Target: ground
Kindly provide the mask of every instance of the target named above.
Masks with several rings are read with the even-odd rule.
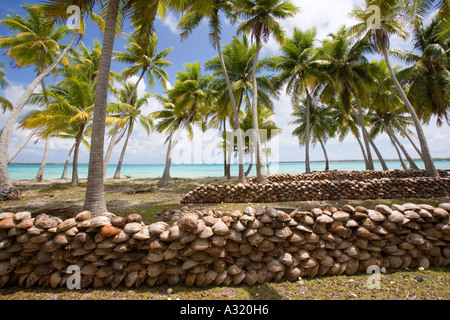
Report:
[[[26,289],[20,288],[0,289],[0,299],[42,299],[46,300],[59,299],[125,299],[129,300],[164,299],[188,299],[193,300],[206,299],[283,300],[314,299],[364,299],[439,299],[450,300],[450,267],[446,268],[433,268],[424,271],[416,270],[405,270],[381,274],[380,289],[369,289],[367,285],[370,275],[364,273],[350,276],[338,276],[320,277],[293,282],[271,283],[249,287],[244,285],[227,287],[190,288],[183,285],[172,286],[164,285],[153,288],[143,287],[138,289],[123,287],[116,289],[88,289],[78,290],[39,288]],[[155,179],[133,179],[107,180],[105,184],[105,194],[108,210],[118,215],[126,216],[132,213],[141,214],[147,224],[161,219],[158,213],[181,208],[180,200],[185,193],[204,183],[222,183],[226,181],[222,178],[204,178],[200,179],[173,179],[167,188],[157,189]],[[71,187],[69,181],[54,180],[38,183],[32,183],[28,181],[15,182],[23,197],[16,201],[0,202],[0,211],[29,211],[34,214],[45,213],[66,218],[75,216],[82,208],[86,182],[82,180],[79,187]],[[433,199],[340,200],[336,201],[317,201],[264,204],[277,207],[300,208],[306,210],[319,206],[342,206],[343,204],[360,205],[372,207],[380,203],[386,204],[411,202],[435,205],[442,202],[450,202],[450,198],[437,198]],[[249,204],[217,204],[203,205],[191,205],[192,208],[204,208],[220,210],[243,209]],[[252,204],[256,207],[263,204]]]

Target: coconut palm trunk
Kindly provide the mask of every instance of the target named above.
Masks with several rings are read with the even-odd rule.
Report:
[[[229,168],[227,160],[227,150],[226,145],[227,147],[226,132],[227,134],[226,125],[226,118],[224,118],[223,121],[223,129],[224,133],[223,148],[224,166],[224,177],[229,177]]]
[[[128,129],[127,135],[122,149],[118,164],[117,165],[116,171],[113,177],[113,179],[120,179],[121,175],[121,168],[123,163],[124,157],[129,140],[130,137],[133,129],[133,126],[130,122]]]
[[[373,160],[370,149],[369,136],[365,126],[364,119],[364,115],[360,99],[358,94],[351,84],[349,82],[348,85],[349,89],[351,92],[355,99],[357,107],[357,111],[356,113],[359,125],[360,125],[363,136],[367,158],[367,161],[366,170],[374,170],[374,165]]]
[[[43,180],[43,176],[45,169],[48,156],[50,143],[49,139],[48,137],[45,141],[45,146],[43,158],[41,162],[40,168],[39,168],[38,172],[32,181],[33,182],[40,182]]]
[[[7,153],[11,135],[17,122],[19,116],[24,106],[33,93],[36,88],[43,79],[50,74],[59,63],[74,44],[78,30],[76,30],[67,46],[53,62],[52,64],[33,80],[19,99],[10,114],[0,134],[0,199],[16,199],[19,197],[19,193],[10,180],[7,167],[8,161]]]
[[[72,176],[71,185],[76,187],[79,185],[78,170],[78,165],[79,151],[81,143],[83,138],[82,136],[82,132],[84,132],[84,125],[80,130],[81,135],[79,135],[76,139],[75,145],[74,152],[72,167]]]
[[[382,170],[387,171],[389,170],[379,150],[376,146],[372,138],[369,135],[369,141],[377,156],[382,167]]]
[[[367,164],[367,156],[363,145],[360,138],[359,137],[355,135],[355,137],[360,147],[365,163]]]
[[[93,122],[88,177],[84,206],[84,210],[88,210],[95,216],[107,210],[104,195],[104,189],[103,158],[107,99],[111,62],[115,36],[117,18],[119,12],[120,0],[110,0],[107,12],[104,35],[97,79],[97,85],[95,94]]]
[[[242,141],[242,133],[240,129],[240,124],[239,115],[233,91],[227,70],[225,64],[220,44],[220,40],[217,26],[215,26],[214,31],[215,43],[223,73],[227,89],[231,103],[233,111],[234,123],[234,130],[237,135],[238,143],[238,162],[239,166],[238,181],[240,183],[245,183],[246,179],[244,165],[244,145]],[[234,145],[234,138],[233,143]]]
[[[267,176],[264,165],[263,160],[261,141],[259,133],[258,116],[258,92],[256,72],[260,49],[261,49],[260,41],[257,37],[256,42],[256,46],[255,55],[252,68],[252,117],[253,134],[256,145],[256,165],[257,181],[258,183],[267,182]]]
[[[395,141],[391,135],[389,131],[386,131],[396,151],[400,162],[403,169],[403,170],[407,170],[408,169],[404,162],[402,158],[401,153],[396,144]]]
[[[118,134],[120,130],[120,126],[116,125],[111,136],[109,145],[105,155],[103,171],[104,179],[106,178],[106,173],[107,169],[112,153],[114,147],[117,143],[116,139]],[[132,102],[133,98],[136,94],[137,88],[140,82],[144,76],[147,69],[144,68],[140,76],[140,77],[134,86],[128,98],[126,103],[129,104]],[[125,116],[127,111],[123,110],[120,115],[119,119],[123,119]]]
[[[253,167],[253,163],[254,161],[253,156],[254,152],[253,148],[250,148],[249,153],[249,165],[246,172],[245,173],[246,178],[250,173]]]
[[[181,133],[191,121],[195,113],[195,106],[187,120],[186,120],[181,128],[179,128],[170,135],[166,157],[166,162],[164,171],[162,176],[160,180],[157,185],[159,186],[157,187],[166,187],[171,177],[170,174],[170,169],[172,158],[173,151],[175,147],[178,142]],[[172,135],[175,134],[174,136]]]
[[[266,140],[265,145],[266,153],[265,151],[266,161],[267,175],[270,176],[271,174],[270,170],[269,155],[270,151],[267,147],[267,142]]]
[[[323,139],[318,138],[318,140],[323,151],[325,159],[326,164],[325,165],[325,171],[329,171],[329,160],[325,146],[322,140]]]
[[[386,123],[385,127],[389,132],[389,133],[392,137],[405,156],[410,166],[410,168],[415,169],[419,169],[408,153],[405,148],[400,142],[393,131],[391,127],[387,124]]]
[[[159,182],[158,183],[158,187],[166,187],[171,177],[170,174],[170,169],[172,157],[173,150],[175,146],[172,141],[172,137],[170,137],[168,144],[168,148],[167,150],[165,166],[163,174]]]
[[[408,139],[411,144],[422,160],[423,160],[423,158],[422,154],[420,150],[414,142],[410,136],[407,132],[399,122],[398,119],[394,118],[395,123],[396,121],[397,126],[402,132],[407,139]]]
[[[310,165],[309,148],[310,150],[310,118],[311,98],[308,89],[306,89],[307,100],[306,107],[306,118],[305,145],[305,170],[306,174],[311,172]]]
[[[62,179],[68,179],[67,172],[68,172],[68,168],[70,161],[71,156],[75,148],[75,145],[77,144],[74,144],[69,151],[68,155],[66,159],[63,171],[61,178]]]
[[[36,133],[38,132],[39,128],[36,128],[32,131],[31,131],[28,135],[21,143],[8,157],[8,164],[12,162],[14,159],[21,151]]]
[[[405,106],[410,114],[413,121],[420,144],[422,156],[423,161],[425,166],[425,170],[428,176],[433,177],[439,177],[438,172],[434,164],[422,126],[419,118],[414,108],[411,104],[406,95],[401,85],[398,80],[392,67],[390,61],[387,48],[385,44],[382,44],[382,49],[385,60],[390,73],[390,76],[405,105]]]

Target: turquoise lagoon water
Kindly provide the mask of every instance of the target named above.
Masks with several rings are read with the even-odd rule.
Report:
[[[171,176],[181,178],[212,177],[218,177],[223,176],[223,164],[178,164],[171,165]],[[121,172],[123,177],[127,176],[133,178],[160,178],[164,170],[164,165],[136,164],[123,164]],[[24,165],[10,165],[8,169],[11,179],[16,180],[26,180],[34,178],[39,168],[39,164]],[[288,173],[295,174],[304,173],[305,167],[304,162],[283,162],[279,163],[271,163],[270,170],[271,174],[280,173]],[[365,170],[365,165],[363,161],[344,161],[340,162],[329,162],[330,170]],[[60,179],[64,166],[57,164],[50,164],[45,167],[44,179]],[[78,168],[80,179],[87,179],[88,169],[88,164],[81,164]],[[311,162],[311,170],[316,171],[322,171],[325,167],[325,162]],[[435,164],[438,169],[450,169],[450,161],[435,161]],[[402,169],[399,161],[388,161],[387,164],[390,170],[397,169]],[[107,172],[107,178],[112,178],[116,169],[116,165],[109,165]],[[231,167],[233,177],[238,175],[238,166],[234,164]],[[375,161],[375,170],[381,170],[381,165]],[[420,169],[424,168],[423,162],[416,162]],[[250,175],[257,174],[254,165]],[[68,177],[71,178],[71,168],[69,165]]]

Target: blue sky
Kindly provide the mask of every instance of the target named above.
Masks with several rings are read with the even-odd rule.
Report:
[[[182,70],[184,63],[197,61],[201,64],[217,55],[215,49],[210,45],[208,36],[209,30],[207,23],[203,23],[187,40],[181,42],[176,25],[179,19],[170,12],[164,21],[158,18],[154,24],[159,39],[159,51],[169,47],[175,47],[167,58],[174,64],[167,69],[172,84],[174,83],[177,71]],[[347,15],[356,5],[361,5],[362,0],[293,0],[295,4],[301,8],[301,12],[293,18],[281,22],[286,34],[290,35],[294,26],[303,29],[316,27],[319,39],[324,39],[329,33],[337,31],[340,26],[355,23]],[[155,164],[164,162],[166,148],[164,144],[165,136],[153,132],[148,138],[143,129],[136,127],[128,146],[124,163],[137,164]],[[291,133],[293,129],[290,125],[292,108],[289,98],[283,94],[278,101],[274,101],[276,115],[272,118],[282,130],[279,140],[278,157],[280,161],[304,161],[304,148],[300,147]],[[7,79],[12,86],[0,92],[0,94],[14,103],[35,76],[34,68],[12,68],[9,60],[2,50],[0,60],[6,63]],[[450,130],[448,125],[439,128],[432,123],[424,128],[428,138],[432,155],[436,157],[450,157]],[[355,139],[350,136],[342,143],[332,138],[327,144],[330,160],[363,159]],[[41,162],[44,143],[36,142],[34,138],[16,158],[14,162]],[[72,143],[56,139],[52,139],[48,162],[64,162]],[[24,14],[19,5],[27,3],[40,3],[40,1],[16,1],[0,0],[0,19],[12,12]],[[384,157],[388,159],[396,159],[396,154],[387,136],[381,135],[375,141]],[[95,39],[102,40],[102,34],[96,26],[89,22],[86,31],[86,37],[82,40],[89,48]],[[229,42],[235,34],[235,28],[226,21],[222,21],[223,30],[222,45]],[[277,55],[279,48],[275,41],[271,39],[262,49],[262,56]],[[138,92],[142,94],[146,92],[164,94],[163,89],[158,82],[153,89],[146,83],[140,83]],[[203,149],[194,149],[197,154],[207,153],[216,154],[218,164],[222,159],[217,150],[211,150],[215,145],[211,142],[203,144]],[[12,136],[9,151],[13,150],[27,134],[27,131],[16,130]],[[391,47],[411,49],[410,42],[394,38],[391,41]],[[143,111],[150,112],[160,109],[161,105],[154,99],[150,99],[149,105]],[[323,160],[323,155],[320,147],[316,147],[310,154],[312,160]],[[84,146],[80,154],[80,163],[88,163],[89,151]],[[115,42],[115,50],[122,50],[126,42],[120,36]],[[121,149],[121,143],[114,150],[111,163],[116,163]],[[181,138],[179,150],[189,150],[189,142]],[[205,139],[211,141],[217,136],[217,132],[209,130]],[[407,141],[403,140],[407,149],[414,158],[418,156]],[[111,68],[119,73],[125,66],[114,62]],[[10,31],[0,26],[0,36],[9,35]],[[0,127],[5,123],[8,113],[0,115]],[[46,83],[52,83],[51,77],[46,77]],[[381,59],[381,56],[371,56],[370,59]],[[35,107],[28,106],[22,113]],[[129,32],[128,26],[124,31]]]

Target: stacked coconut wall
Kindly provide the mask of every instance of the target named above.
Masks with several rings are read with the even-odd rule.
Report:
[[[386,178],[362,180],[293,180],[277,182],[259,183],[250,182],[245,184],[229,185],[212,184],[200,186],[184,195],[181,202],[185,204],[192,203],[271,203],[287,201],[336,200],[341,199],[363,200],[368,199],[422,198],[446,197],[450,196],[450,177],[431,178],[421,177],[409,178]]]
[[[148,225],[144,224],[140,215],[132,214],[126,218],[107,213],[94,217],[87,211],[79,213],[76,217],[65,220],[43,214],[32,217],[29,212],[4,212],[0,214],[0,287],[11,286],[48,286],[54,288],[66,286],[68,277],[67,270],[77,266],[81,272],[81,287],[117,287],[121,285],[129,287],[151,286],[167,283],[171,284],[184,283],[189,286],[259,284],[271,281],[295,280],[299,277],[346,274],[365,272],[370,265],[394,269],[450,265],[450,229],[449,220],[450,204],[443,203],[438,207],[411,204],[386,206],[379,205],[371,209],[346,205],[341,208],[314,209],[310,211],[295,211],[289,214],[271,207],[247,207],[243,212],[236,210],[229,212],[195,210],[179,212],[175,223],[158,222]]]
[[[425,170],[412,170],[401,170],[379,171],[374,171],[370,170],[366,171],[324,171],[314,172],[307,174],[275,174],[268,177],[268,182],[279,182],[307,180],[357,180],[361,181],[370,179],[393,178],[403,178],[426,177],[426,173]],[[447,170],[438,170],[441,177],[445,177],[449,175]],[[252,182],[256,182],[256,177],[252,177],[247,181]]]

